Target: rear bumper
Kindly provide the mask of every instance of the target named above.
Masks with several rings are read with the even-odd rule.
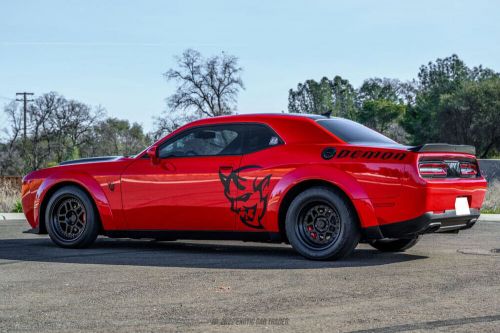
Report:
[[[437,232],[454,232],[465,229],[471,228],[476,222],[481,213],[476,209],[470,209],[470,215],[457,215],[455,210],[448,210],[441,214],[435,214],[431,212],[428,212],[416,218],[410,220],[382,225],[365,229],[366,238],[378,239],[385,238],[402,238],[421,234]]]

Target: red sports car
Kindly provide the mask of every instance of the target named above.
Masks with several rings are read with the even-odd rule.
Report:
[[[333,259],[348,256],[361,240],[382,251],[402,251],[414,245],[422,234],[434,232],[454,232],[472,227],[478,218],[486,190],[486,181],[479,173],[474,147],[442,144],[429,144],[413,147],[403,146],[368,128],[350,120],[313,115],[273,114],[258,114],[218,117],[196,121],[181,127],[134,157],[109,157],[84,159],[64,162],[55,167],[35,171],[24,177],[22,191],[23,210],[35,233],[48,233],[53,242],[62,247],[77,248],[88,246],[100,235],[111,237],[149,238],[161,240],[192,239],[231,239],[288,242],[300,254],[311,259]]]

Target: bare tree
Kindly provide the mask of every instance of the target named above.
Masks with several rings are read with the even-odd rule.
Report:
[[[61,107],[54,110],[53,116],[49,119],[51,127],[55,151],[58,163],[69,156],[76,157],[79,156],[73,156],[82,144],[87,142],[91,137],[86,134],[91,132],[94,125],[105,115],[105,110],[100,106],[93,108],[86,104],[73,100],[65,100]]]
[[[50,92],[35,99],[28,109],[29,118],[28,125],[28,138],[23,153],[24,158],[28,165],[28,170],[35,170],[41,168],[51,154],[53,149],[53,134],[56,130],[50,120],[58,110],[63,106],[66,101],[63,97],[54,92]]]
[[[23,125],[23,112],[14,102],[3,108],[7,115],[10,127],[7,131],[8,141],[0,147],[0,173],[5,174],[22,174],[70,158],[78,158],[80,146],[87,140],[92,139],[90,133],[105,111],[101,107],[93,108],[80,102],[66,99],[53,91],[42,95],[34,100],[29,106],[27,111],[27,133],[26,140],[22,137]]]
[[[14,145],[17,140],[22,134],[22,119],[21,114],[16,101],[12,101],[12,102],[8,104],[4,107],[4,111],[7,115],[8,121],[10,124],[10,129],[5,128],[4,130],[9,137],[8,143],[9,149],[12,149]]]
[[[217,116],[230,114],[235,112],[239,90],[244,88],[243,82],[240,76],[242,69],[238,64],[238,58],[224,53],[206,59],[197,51],[188,48],[180,57],[176,57],[177,63],[177,68],[168,70],[164,75],[167,81],[173,81],[178,84],[176,92],[167,99],[169,109],[163,116],[158,127],[159,132],[171,130],[178,127],[185,122],[196,118]]]
[[[162,116],[154,118],[155,124],[155,130],[151,133],[152,139],[156,140],[160,139],[164,135],[172,132],[183,125],[199,118],[194,114],[191,113],[187,114],[183,112],[179,111],[168,111],[170,112],[165,112]]]
[[[0,146],[0,175],[4,175],[21,174],[23,167],[23,163],[20,151],[20,140],[22,133],[22,115],[17,103],[14,101],[4,106],[4,108],[10,127],[4,129],[7,139],[6,143],[2,143]]]

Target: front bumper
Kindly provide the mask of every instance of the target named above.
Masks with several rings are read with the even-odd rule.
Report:
[[[455,210],[448,210],[441,214],[435,214],[431,212],[428,212],[416,218],[410,220],[371,227],[365,230],[365,234],[366,238],[376,239],[387,238],[399,238],[410,237],[421,234],[437,232],[457,232],[460,230],[471,228],[476,222],[480,215],[479,209],[470,209],[470,214],[466,215],[457,215]]]

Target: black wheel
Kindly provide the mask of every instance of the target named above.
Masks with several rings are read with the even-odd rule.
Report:
[[[304,257],[315,260],[338,259],[348,256],[358,244],[360,236],[359,227],[355,212],[349,202],[343,195],[332,189],[324,187],[315,187],[307,190],[298,195],[292,202],[287,212],[285,225],[288,239],[293,248]]]
[[[45,215],[46,228],[50,237],[54,243],[62,247],[71,248],[81,248],[86,247],[93,243],[97,237],[100,230],[100,224],[98,220],[98,215],[90,198],[84,191],[75,186],[65,186],[56,191],[50,198],[47,204]]]
[[[373,247],[381,251],[386,252],[402,252],[412,247],[419,241],[420,237],[417,235],[412,238],[398,239],[388,239],[372,240],[368,243]]]

